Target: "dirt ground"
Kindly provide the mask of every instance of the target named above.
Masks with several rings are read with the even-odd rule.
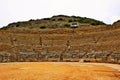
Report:
[[[87,63],[71,62],[29,62],[31,63],[27,62],[22,63],[23,62],[19,63],[0,63],[0,80],[120,80],[120,65],[114,64],[97,63]]]

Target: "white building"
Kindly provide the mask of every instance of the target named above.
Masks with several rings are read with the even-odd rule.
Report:
[[[71,28],[77,28],[79,26],[78,22],[74,22],[70,23]]]

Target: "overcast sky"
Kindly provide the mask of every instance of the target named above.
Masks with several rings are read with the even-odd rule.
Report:
[[[120,0],[0,0],[0,27],[5,26],[10,23],[12,22],[23,21],[29,20],[32,19],[38,19],[50,17],[54,15],[60,15],[60,14],[72,16],[72,15],[84,17],[92,18],[103,21],[104,22],[108,24],[112,24],[115,20],[116,21],[120,19]]]

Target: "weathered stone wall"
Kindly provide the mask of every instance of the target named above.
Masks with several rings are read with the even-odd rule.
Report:
[[[63,52],[51,51],[44,51],[40,53],[36,53],[32,51],[30,52],[19,52],[19,54],[15,54],[3,52],[0,53],[0,62],[30,62],[35,61],[39,62],[44,61],[55,61],[57,62],[62,60],[60,60],[61,54]],[[81,51],[68,51],[70,52],[65,52],[62,57],[63,57],[63,60],[61,61],[68,62],[78,62],[82,60],[84,62],[103,62],[107,63],[105,62],[114,63],[120,63],[120,53],[114,53],[106,52],[108,53],[104,52],[94,52],[88,53]]]

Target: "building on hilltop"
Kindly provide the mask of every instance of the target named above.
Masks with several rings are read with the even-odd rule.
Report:
[[[90,26],[90,24],[84,23],[72,22],[71,21],[70,26],[71,28],[75,28],[82,27]]]
[[[78,22],[71,22],[70,25],[71,28],[78,28],[79,25]]]

